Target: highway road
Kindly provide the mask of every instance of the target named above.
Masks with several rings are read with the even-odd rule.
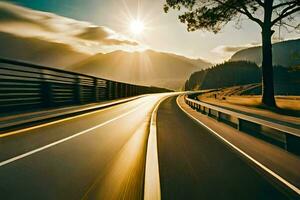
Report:
[[[165,98],[170,94],[154,94],[101,110],[41,125],[31,129],[24,129],[16,134],[0,138],[0,199],[57,199],[143,199],[144,195],[146,159],[150,150],[147,150],[148,138],[153,111],[161,100]],[[176,104],[176,97],[170,97],[163,101],[157,111],[157,142],[158,160],[153,162],[150,166],[159,166],[159,174],[160,182],[153,181],[152,186],[159,186],[162,199],[288,199],[284,190],[264,176],[253,166],[210,133],[208,130],[196,123],[184,114]]]
[[[172,97],[167,99],[161,104],[157,114],[157,135],[161,190],[162,199],[244,199],[242,200],[251,199],[290,199],[281,188],[263,175],[244,158],[230,148],[214,135],[207,129],[189,118],[178,106],[176,102],[176,98]]]
[[[164,95],[150,95],[133,101],[55,123],[43,126],[0,139],[0,199],[70,199],[142,199],[143,195],[145,163],[147,142],[151,114],[156,104]]]

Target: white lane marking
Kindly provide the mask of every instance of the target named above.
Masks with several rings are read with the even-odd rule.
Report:
[[[0,133],[0,138],[2,138],[17,134],[23,132],[24,132],[51,125],[66,121],[71,120],[77,118],[83,117],[89,115],[90,115],[101,112],[106,111],[110,109],[114,108],[116,107],[110,107],[102,109],[94,111],[83,114],[77,115],[75,116],[62,119],[51,122],[46,123],[39,125],[18,130],[5,133],[1,134]],[[101,105],[100,107],[113,106],[116,104],[119,104],[123,102],[124,101],[124,103],[129,102],[131,102],[131,100],[139,99],[140,101],[139,97],[133,97],[135,98],[126,99],[126,102],[125,100],[122,100],[114,102]]]
[[[0,162],[0,167],[1,167],[8,164],[13,162],[31,155],[59,144],[84,134],[90,131],[94,130],[107,124],[117,120],[130,114],[134,112],[139,109],[145,105],[149,103],[150,102],[146,102],[131,110],[118,116],[103,123],[99,124],[95,126],[85,130],[78,133],[65,138],[54,142],[36,149],[17,156],[4,161]]]
[[[279,175],[274,172],[273,171],[262,164],[246,153],[242,150],[231,143],[212,129],[199,120],[183,109],[179,103],[179,97],[180,99],[179,95],[176,100],[177,104],[184,113],[197,122],[201,125],[203,126],[213,133],[229,145],[240,153],[247,158],[253,162],[261,168],[277,179],[295,192],[299,195],[300,195],[300,189],[289,182],[283,178]]]
[[[147,146],[146,164],[145,175],[144,196],[144,200],[160,200],[161,198],[160,184],[159,165],[158,161],[157,140],[157,131],[156,122],[157,112],[158,108],[162,101],[163,101],[170,96],[167,96],[159,101],[153,111],[151,117],[150,127],[150,131]]]

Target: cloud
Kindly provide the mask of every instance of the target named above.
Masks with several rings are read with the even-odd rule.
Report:
[[[248,48],[253,47],[258,45],[258,43],[250,43],[252,44],[238,45],[227,45],[229,46],[224,45],[218,46],[210,51],[213,53],[218,54],[221,58],[226,60],[230,58],[233,54],[241,50]]]
[[[248,47],[242,46],[224,46],[222,50],[222,51],[230,53],[233,52],[233,53],[241,50],[246,48]]]
[[[94,26],[96,27],[88,27],[83,30],[84,31],[80,33],[76,36],[83,39],[92,40],[101,40],[108,37],[113,33],[109,33],[110,30],[109,30],[104,27],[100,27]]]
[[[79,38],[92,41],[98,41],[106,45],[128,45],[137,46],[138,44],[137,42],[128,40],[123,38],[122,40],[115,32],[112,31],[112,30],[102,26],[91,26],[84,29],[83,32],[80,33],[76,36]]]
[[[212,52],[217,53],[234,53],[241,50],[251,47],[255,46],[255,44],[248,44],[244,45],[239,45],[233,46],[235,45],[230,46],[226,46],[222,45],[217,47],[212,50]]]
[[[93,53],[102,52],[110,48],[120,49],[125,48],[131,48],[140,45],[135,41],[131,40],[107,27],[101,26],[97,26],[88,22],[80,21],[64,17],[51,13],[33,10],[9,3],[0,2],[0,32],[4,32],[16,35],[16,36],[43,39],[48,41],[67,44],[76,49]]]

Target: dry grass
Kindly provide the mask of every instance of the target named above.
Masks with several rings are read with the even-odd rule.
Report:
[[[257,87],[260,85],[258,84],[247,84],[249,85],[235,86],[221,89],[216,91],[205,93],[198,97],[204,101],[208,101],[218,103],[216,102],[222,103],[226,103],[243,106],[250,107],[262,108],[267,109],[261,102],[261,95],[241,95],[242,93],[246,93],[252,89]],[[300,96],[276,96],[276,102],[279,110],[288,110],[293,111],[300,112]]]
[[[220,106],[226,107],[246,112],[252,113],[263,116],[270,117],[276,119],[281,119],[285,121],[296,123],[300,123],[300,96],[276,96],[277,108],[273,108],[267,107],[261,103],[261,95],[240,95],[243,93],[245,94],[247,90],[248,90],[258,86],[254,84],[248,84],[250,85],[239,86],[235,86],[227,88],[220,89],[205,93],[197,97],[202,101]]]
[[[225,97],[226,99],[225,101],[228,103],[239,105],[254,107],[260,107],[262,106],[261,101],[261,96],[231,96],[229,97]],[[300,99],[299,95],[297,98],[296,96],[292,97],[288,96],[287,97],[279,96],[281,97],[276,97],[276,101],[278,108],[286,110],[289,110],[300,111]]]
[[[251,112],[260,114],[265,115],[270,115],[270,113],[276,113],[280,115],[291,116],[295,117],[299,119],[300,115],[300,96],[282,96],[276,97],[276,101],[278,108],[269,108],[264,106],[261,102],[261,96],[255,95],[251,96],[250,95],[246,96],[223,96],[220,98],[213,98],[210,96],[199,96],[198,98],[203,101],[209,103],[222,106],[235,108],[236,109],[243,110],[247,112]]]

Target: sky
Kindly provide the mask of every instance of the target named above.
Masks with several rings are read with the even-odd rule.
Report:
[[[201,58],[209,61],[213,63],[218,63],[227,60],[238,49],[244,47],[248,47],[259,44],[261,40],[260,31],[258,26],[252,22],[247,20],[243,21],[242,28],[237,29],[233,23],[229,23],[220,33],[215,34],[205,31],[187,32],[185,25],[179,22],[178,17],[179,12],[171,10],[169,13],[164,13],[163,8],[166,0],[10,0],[6,1],[37,10],[49,12],[82,21],[86,21],[99,26],[105,26],[129,38],[136,40],[146,48],[150,48],[155,50],[174,53],[194,58]],[[129,31],[131,21],[135,19],[140,19],[145,25],[145,30],[138,36],[133,34]],[[299,34],[295,33],[283,33],[282,35],[285,39],[292,38],[299,38]]]

